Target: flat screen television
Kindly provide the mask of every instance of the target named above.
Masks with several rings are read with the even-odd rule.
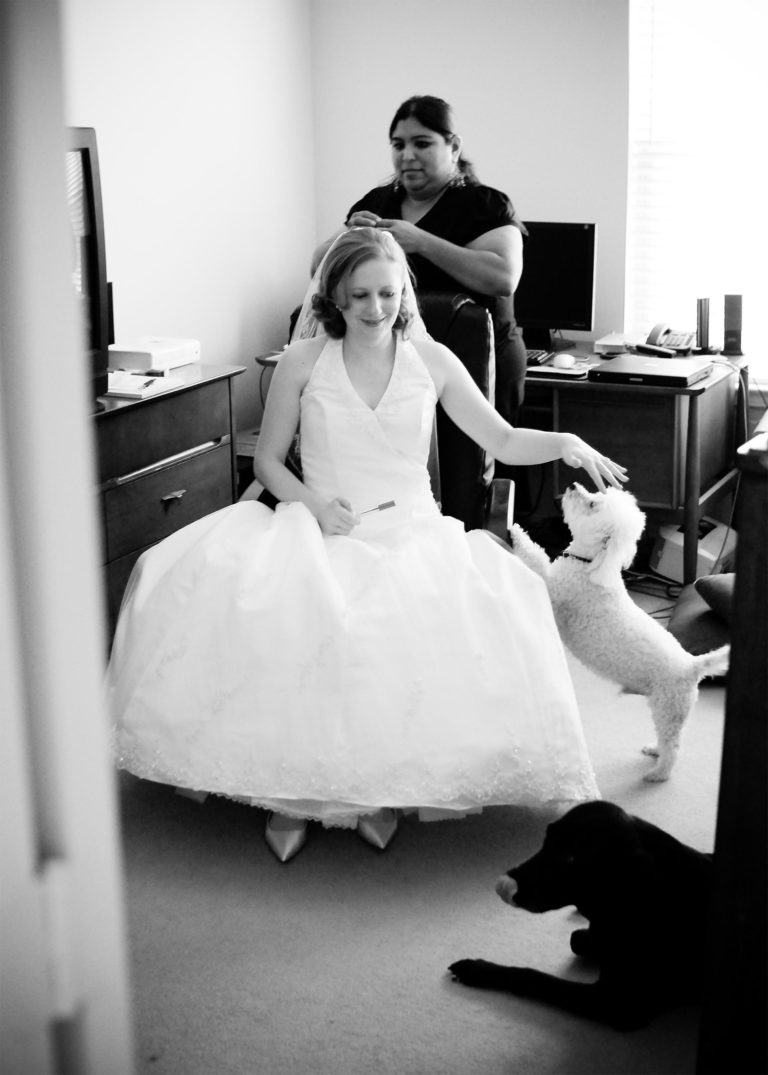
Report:
[[[105,237],[99,163],[95,129],[91,128],[68,127],[65,157],[66,193],[72,237],[72,280],[82,321],[92,399],[96,410],[103,408],[97,399],[107,391],[108,347],[114,340],[112,325],[111,288],[107,281]]]
[[[524,243],[522,276],[514,297],[516,320],[522,328],[526,346],[551,351],[553,347],[552,332],[561,329],[591,331],[593,327],[594,309],[597,225],[593,223],[526,222],[529,234]]]

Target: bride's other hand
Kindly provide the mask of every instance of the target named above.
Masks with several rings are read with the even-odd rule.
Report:
[[[337,497],[323,506],[317,516],[318,522],[322,531],[326,536],[337,535],[348,535],[360,522],[360,516],[353,510],[349,501],[341,497]]]
[[[621,488],[621,484],[629,479],[625,468],[597,451],[579,437],[573,434],[567,434],[567,440],[561,455],[562,460],[569,466],[576,468],[582,468],[587,472],[598,489],[604,493],[607,483],[617,488]]]

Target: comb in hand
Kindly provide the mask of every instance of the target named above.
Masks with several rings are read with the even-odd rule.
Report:
[[[372,508],[366,510],[359,513],[360,515],[364,515],[372,512],[381,511],[394,507],[396,502],[392,500],[380,504]]]

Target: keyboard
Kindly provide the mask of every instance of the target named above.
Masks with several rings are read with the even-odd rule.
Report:
[[[527,349],[527,366],[533,366],[540,365],[550,360],[554,357],[554,353],[549,351],[537,349]]]

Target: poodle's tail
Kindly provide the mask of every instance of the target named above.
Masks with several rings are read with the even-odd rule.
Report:
[[[695,657],[694,663],[698,679],[725,675],[728,671],[730,654],[730,645],[725,645],[717,649]]]

